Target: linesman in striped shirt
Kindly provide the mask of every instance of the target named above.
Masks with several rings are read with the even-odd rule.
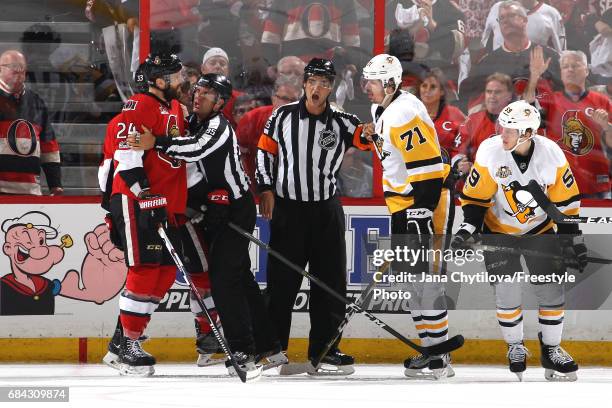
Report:
[[[208,245],[209,274],[213,298],[221,319],[225,336],[236,359],[247,371],[256,371],[255,364],[265,358],[274,365],[286,363],[286,359],[281,351],[265,305],[263,297],[250,269],[249,241],[230,229],[226,222],[232,222],[251,234],[254,229],[256,220],[256,207],[249,186],[249,179],[242,167],[236,135],[231,125],[221,112],[232,94],[232,85],[224,75],[210,73],[202,75],[196,84],[193,107],[196,118],[190,121],[191,136],[170,138],[152,138],[145,133],[136,140],[132,138],[127,139],[132,147],[148,149],[152,147],[175,159],[196,163],[198,170],[204,176],[207,186],[201,193],[200,202],[208,206],[204,218],[204,238]],[[233,368],[226,362],[229,372],[233,375]]]
[[[328,102],[336,73],[331,61],[314,57],[304,69],[304,95],[299,101],[282,106],[275,110],[266,124],[258,145],[256,178],[260,194],[260,214],[271,221],[270,246],[301,267],[309,266],[309,271],[342,295],[346,295],[346,266],[345,217],[337,192],[337,176],[345,151],[352,146],[367,150],[367,141],[361,139],[361,124],[356,116],[336,110]],[[267,277],[270,315],[276,325],[283,350],[287,349],[294,303],[302,282],[301,276],[273,258],[268,258]],[[310,360],[318,357],[327,342],[334,334],[345,313],[345,305],[334,299],[316,285],[311,285],[309,309],[311,325],[308,354]],[[352,373],[353,358],[340,352],[336,344],[323,359],[324,363],[336,366],[343,373]]]

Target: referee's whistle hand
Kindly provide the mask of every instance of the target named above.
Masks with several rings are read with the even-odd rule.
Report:
[[[262,217],[268,220],[272,219],[272,215],[274,206],[274,195],[272,191],[268,190],[260,194],[259,201],[259,211]]]

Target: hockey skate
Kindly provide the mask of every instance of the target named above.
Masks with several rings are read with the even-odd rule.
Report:
[[[255,357],[255,364],[263,364],[263,371],[278,367],[279,375],[282,370],[282,366],[288,364],[288,359],[285,352],[282,351],[280,346],[278,346],[271,350],[257,354]]]
[[[132,376],[150,376],[154,374],[154,365],[157,363],[154,357],[142,349],[139,339],[133,340],[125,336],[121,337],[121,344],[119,358],[119,371],[121,375]]]
[[[236,361],[238,365],[246,374],[246,381],[254,381],[258,380],[261,376],[263,369],[263,367],[255,364],[255,356],[247,354],[243,352],[238,351],[233,353],[233,357]],[[225,365],[228,370],[228,374],[233,377],[237,376],[235,369],[229,360],[225,360]]]
[[[541,364],[545,371],[545,379],[549,381],[577,381],[577,375],[578,365],[573,359],[560,345],[550,346],[543,344],[542,339],[542,334],[538,333],[541,349]]]
[[[107,352],[103,358],[103,363],[112,368],[118,370],[120,369],[119,359],[121,338],[123,334],[122,327],[119,322],[118,324],[112,338],[107,347]],[[147,335],[141,335],[138,340],[142,343],[149,339]]]
[[[508,344],[508,350],[507,354],[509,366],[510,371],[516,374],[520,382],[523,380],[523,374],[526,369],[526,363],[527,357],[529,353],[528,349],[524,346],[523,341],[519,343],[514,343]]]
[[[353,366],[354,362],[354,358],[351,356],[343,353],[337,348],[332,348],[322,359],[318,368],[311,363],[310,368],[307,372],[309,375],[316,376],[344,376],[353,374],[355,370]],[[311,361],[315,358],[311,357]]]
[[[429,379],[440,380],[438,379],[453,377],[455,373],[450,363],[450,354],[426,356],[422,354],[408,358],[404,362],[405,369],[404,373],[406,377],[414,379]]]
[[[223,353],[223,350],[220,345],[213,332],[212,331],[206,334],[198,334],[196,341],[196,350],[198,354],[198,358],[196,362],[197,366],[200,367],[208,366],[221,363],[226,360],[223,358],[213,358],[213,354]]]

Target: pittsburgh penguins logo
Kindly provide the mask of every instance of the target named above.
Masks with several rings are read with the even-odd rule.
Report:
[[[36,132],[32,124],[28,121],[24,119],[19,119],[12,122],[7,132],[7,139],[10,149],[16,154],[20,156],[30,156],[35,153],[38,145],[38,141]]]
[[[563,132],[561,140],[559,142],[560,146],[565,150],[569,151],[573,154],[579,156],[586,155],[593,149],[595,140],[592,132],[578,117],[576,111],[574,117],[566,118],[562,122]]]
[[[506,214],[516,218],[522,225],[536,216],[535,209],[539,206],[529,191],[524,188],[518,181],[513,181],[508,185],[502,184],[503,192],[506,199],[512,212],[504,210]]]
[[[333,130],[321,130],[319,134],[319,139],[318,143],[321,148],[327,150],[333,150],[338,144],[338,137]]]
[[[381,162],[382,163],[391,153],[383,149],[384,142],[383,138],[376,134],[372,135],[372,136],[374,143],[374,145],[376,149]]]

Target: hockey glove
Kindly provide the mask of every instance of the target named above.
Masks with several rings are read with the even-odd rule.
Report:
[[[209,240],[216,236],[221,229],[226,225],[229,220],[230,211],[229,204],[229,197],[227,191],[219,189],[211,191],[207,196],[206,209],[204,216],[203,223],[204,233],[208,236]]]
[[[432,221],[433,213],[431,210],[424,208],[420,208],[416,209],[406,209],[407,221],[407,234],[416,235],[429,235],[433,234],[433,223]]]
[[[165,197],[160,195],[148,195],[138,199],[138,202],[140,210],[138,217],[138,224],[141,229],[153,230],[157,230],[160,223],[166,226],[167,218],[168,218],[166,209],[167,205],[167,201]]]
[[[452,239],[450,245],[450,249],[454,251],[460,249],[464,249],[468,240],[473,237],[476,230],[476,227],[468,223],[462,223],[459,228],[459,229],[455,234]]]
[[[584,242],[584,238],[581,234],[577,235],[561,235],[561,243],[563,250],[563,254],[566,259],[567,266],[577,269],[582,273],[588,264],[587,259],[587,248]]]
[[[120,235],[117,229],[114,225],[111,214],[107,213],[104,219],[106,225],[109,231],[109,234],[111,242],[115,247],[123,251],[123,247],[122,247]]]

